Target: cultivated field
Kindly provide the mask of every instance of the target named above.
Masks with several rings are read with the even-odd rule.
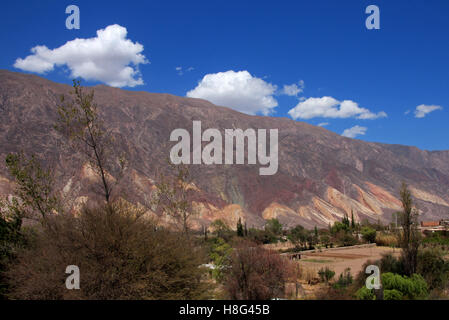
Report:
[[[391,252],[395,255],[400,255],[400,249],[395,249],[387,247],[374,247],[354,248],[349,248],[335,249],[326,251],[318,252],[318,250],[301,254],[301,259],[297,262],[305,268],[317,271],[322,268],[327,266],[331,269],[335,271],[336,276],[343,272],[346,268],[350,268],[353,275],[355,275],[360,271],[361,271],[364,264],[367,260],[377,260],[381,258],[382,254]]]

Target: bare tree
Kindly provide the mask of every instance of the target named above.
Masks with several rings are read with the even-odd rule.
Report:
[[[277,252],[268,250],[243,240],[233,251],[231,257],[231,265],[227,273],[225,284],[225,289],[230,299],[241,300],[266,300],[276,298],[283,298],[285,293],[285,285],[291,275],[291,268],[287,259],[280,256]]]
[[[198,214],[192,206],[191,198],[189,200],[189,192],[192,191],[192,186],[190,178],[190,172],[187,166],[183,165],[174,165],[169,162],[170,168],[176,172],[168,177],[162,174],[160,176],[159,181],[156,185],[156,189],[152,203],[158,213],[166,214],[174,219],[178,227],[188,236],[190,228],[190,221],[193,216]]]
[[[61,98],[61,103],[58,107],[58,118],[55,129],[69,138],[75,150],[78,151],[82,150],[92,168],[100,178],[104,196],[107,203],[110,203],[114,178],[110,175],[115,172],[122,173],[125,166],[125,161],[123,156],[119,156],[114,153],[113,145],[114,139],[111,134],[111,131],[107,131],[101,118],[98,111],[98,107],[94,100],[94,91],[85,92],[79,81],[73,80],[73,86],[72,99],[66,99],[64,95]]]

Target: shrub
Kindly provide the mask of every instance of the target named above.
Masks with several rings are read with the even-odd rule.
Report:
[[[359,289],[356,293],[356,298],[359,300],[375,300],[376,298],[376,297],[372,290],[369,289],[364,286],[363,287]]]
[[[335,282],[334,287],[338,289],[339,288],[343,288],[348,286],[352,284],[353,282],[353,278],[350,271],[350,268],[346,268],[343,273],[340,274],[338,280]]]
[[[4,273],[7,269],[7,267],[16,257],[16,251],[22,246],[26,245],[26,238],[23,233],[22,226],[22,218],[17,214],[11,215],[7,208],[3,208],[3,205],[0,201],[0,300],[6,299],[6,297],[8,290],[8,285]]]
[[[423,239],[423,243],[426,244],[436,245],[445,246],[449,246],[449,239],[445,233],[447,232],[435,232],[428,235]]]
[[[204,270],[198,267],[202,262],[201,254],[184,235],[157,228],[155,224],[140,211],[129,205],[122,203],[114,203],[107,206],[92,209],[84,208],[77,217],[69,215],[59,215],[50,217],[38,232],[36,243],[18,254],[17,262],[10,269],[7,274],[12,288],[10,298],[21,299],[99,299],[103,300],[116,299],[194,299],[207,297],[207,290],[203,280]],[[80,290],[66,290],[65,285],[66,276],[65,271],[68,265],[77,265],[80,270]]]
[[[231,256],[231,266],[227,273],[225,289],[229,298],[237,300],[264,300],[284,297],[285,291],[285,284],[289,275],[289,261],[282,257],[276,252],[265,249],[245,241],[237,245]]]
[[[384,300],[402,300],[403,298],[403,294],[399,291],[395,289],[391,289],[393,290],[384,290],[383,292],[383,296]]]
[[[397,247],[398,245],[398,240],[396,236],[392,234],[380,233],[379,232],[376,236],[375,241],[378,246],[382,246]]]
[[[375,264],[378,264],[381,272],[384,273],[392,273],[399,274],[403,275],[405,272],[403,263],[402,258],[397,259],[399,258],[394,257],[391,253],[386,253],[388,254],[383,254],[381,259]]]
[[[443,251],[436,249],[426,249],[419,252],[418,257],[418,267],[417,272],[422,275],[431,289],[439,288],[440,289],[444,288],[448,280],[449,272],[449,263],[443,259]]]
[[[428,293],[428,289],[427,284],[422,276],[414,273],[411,277],[403,276],[397,274],[389,273],[385,273],[381,275],[382,279],[382,287],[384,290],[384,292],[388,290],[397,290],[402,294],[404,298],[409,299],[423,299],[427,297]],[[390,295],[395,295],[396,298],[398,294],[392,293]]]
[[[363,227],[361,231],[363,239],[367,242],[370,243],[374,243],[376,239],[376,230],[369,227]]]
[[[314,281],[318,281],[317,274],[316,270],[308,268],[305,268],[300,276],[301,276],[301,279],[305,280],[308,284],[312,284]]]
[[[263,244],[276,243],[278,239],[274,234],[265,230],[256,229],[251,227],[248,231],[248,239],[253,242],[257,244]]]
[[[335,236],[336,240],[340,246],[350,246],[358,244],[358,241],[351,233],[340,230]]]
[[[326,266],[325,268],[321,268],[318,272],[318,274],[322,282],[328,282],[334,277],[335,273],[335,272],[328,267]]]

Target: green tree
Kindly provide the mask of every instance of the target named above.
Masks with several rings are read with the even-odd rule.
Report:
[[[213,231],[217,237],[225,239],[229,237],[228,236],[231,232],[231,230],[226,223],[219,219],[215,220],[210,224],[210,227]]]
[[[302,226],[300,225],[298,225],[293,228],[289,230],[289,232],[287,236],[290,241],[297,246],[301,244],[305,243],[308,237],[308,231]]]
[[[53,172],[49,169],[43,169],[37,158],[33,154],[29,159],[22,153],[16,154],[8,154],[6,158],[6,165],[10,173],[14,177],[16,184],[15,194],[16,199],[9,203],[10,209],[21,215],[31,219],[45,218],[48,214],[55,213],[62,213],[62,207],[58,195],[54,192],[53,187],[54,183]]]
[[[275,218],[268,220],[265,225],[265,231],[272,233],[274,236],[278,236],[282,234],[283,226],[282,228],[282,224],[276,219]]]
[[[416,272],[417,268],[417,259],[420,242],[420,236],[417,227],[418,224],[416,211],[413,207],[413,203],[410,191],[405,183],[403,183],[400,192],[400,196],[403,208],[403,211],[400,218],[402,229],[398,234],[398,241],[402,249],[402,254],[406,274],[410,276]]]
[[[243,227],[240,216],[237,223],[237,236],[242,237],[244,236],[244,232]]]
[[[356,229],[356,226],[354,217],[353,210],[351,210],[351,229],[354,230]]]
[[[215,238],[212,243],[209,255],[210,258],[214,264],[214,268],[212,274],[215,279],[220,282],[224,280],[224,276],[227,268],[229,267],[231,262],[230,259],[232,251],[232,247],[221,238]]]
[[[345,213],[343,218],[342,221],[343,224],[346,228],[348,231],[350,228],[350,223],[347,213]]]
[[[361,231],[363,239],[369,243],[374,243],[376,239],[376,230],[369,227],[363,227]]]

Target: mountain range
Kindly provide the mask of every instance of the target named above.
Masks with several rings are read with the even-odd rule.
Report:
[[[170,142],[170,134],[174,129],[183,128],[192,133],[192,121],[201,121],[203,130],[213,127],[223,132],[227,128],[254,129],[278,129],[279,138],[278,157],[279,168],[276,174],[265,176],[259,174],[259,165],[238,164],[230,165],[189,165],[195,192],[191,199],[198,213],[194,222],[195,227],[205,226],[215,219],[222,219],[234,228],[239,217],[250,226],[261,227],[267,219],[276,218],[286,226],[302,225],[307,228],[324,227],[353,213],[356,220],[391,221],[393,213],[400,210],[399,189],[402,182],[406,182],[410,187],[420,220],[435,220],[449,217],[449,151],[427,151],[411,146],[366,142],[341,136],[324,128],[285,118],[247,115],[225,107],[217,106],[207,101],[170,95],[125,90],[100,85],[93,87],[100,114],[115,137],[114,148],[126,155],[129,167],[120,185],[129,200],[137,204],[146,204],[155,188],[155,181],[166,166],[170,151],[175,142]],[[5,156],[11,152],[23,151],[27,154],[35,154],[48,166],[53,167],[56,174],[55,185],[76,207],[94,198],[92,186],[95,176],[83,158],[69,147],[67,141],[54,130],[53,125],[57,117],[56,107],[62,94],[68,95],[72,86],[58,83],[33,75],[0,70],[0,195],[6,196],[12,193],[14,184],[5,167]]]

